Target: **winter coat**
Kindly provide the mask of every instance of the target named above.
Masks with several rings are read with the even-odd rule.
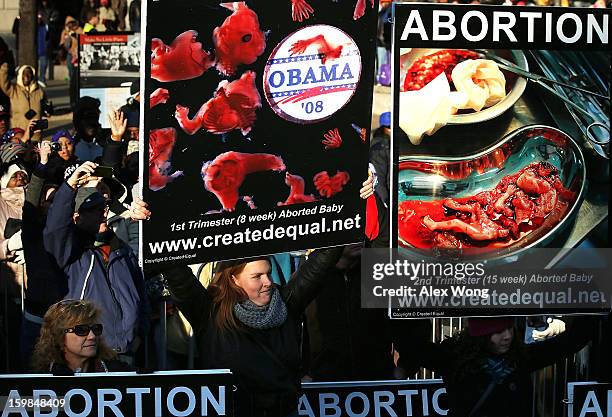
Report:
[[[22,238],[28,276],[28,283],[25,295],[25,309],[30,314],[42,318],[51,305],[63,299],[68,290],[66,281],[63,272],[57,265],[54,258],[45,251],[43,239],[43,231],[45,226],[46,218],[39,209],[42,189],[45,181],[39,172],[34,172],[26,191],[26,199],[23,209]]]
[[[115,12],[118,21],[118,25],[117,29],[120,31],[126,31],[126,18],[128,6],[127,4],[127,0],[111,0],[111,6]]]
[[[40,11],[47,26],[48,31],[47,44],[47,50],[50,55],[57,49],[60,34],[62,29],[61,20],[61,16],[58,10],[53,7],[49,5],[47,8],[41,7]]]
[[[101,22],[105,27],[106,31],[115,31],[117,23],[117,17],[114,10],[110,7],[100,6],[98,10],[98,15]]]
[[[104,166],[109,166],[113,168],[113,172],[119,181],[121,181],[124,186],[129,187],[133,185],[128,181],[124,172],[125,170],[122,168],[124,156],[126,153],[126,143],[123,141],[113,141],[112,139],[107,141],[104,147],[100,164]]]
[[[140,32],[141,0],[133,0],[130,4],[128,12],[129,16],[130,27],[131,31]]]
[[[23,71],[27,68],[32,69],[32,74],[36,74],[35,68],[25,65],[20,67],[17,73],[17,79],[15,84],[11,83],[8,78],[8,70],[7,66],[0,66],[0,89],[9,97],[11,104],[11,127],[16,128],[27,129],[29,121],[24,115],[31,109],[36,112],[35,118],[38,119],[42,117],[42,103],[45,99],[45,92],[39,85],[34,78],[28,87],[24,86],[22,80]]]
[[[66,178],[66,170],[71,167],[70,173],[83,162],[79,161],[75,155],[67,161],[60,157],[57,153],[53,153],[50,157],[48,162],[44,168],[46,178],[49,183],[58,185],[62,183]]]
[[[0,189],[0,280],[6,280],[6,285],[7,292],[11,297],[20,298],[21,291],[20,289],[25,270],[23,266],[8,260],[12,258],[13,254],[8,250],[8,239],[4,239],[4,232],[8,219],[22,219],[22,208],[24,204],[25,194],[24,186],[23,187]],[[5,284],[0,282],[0,292],[5,292]]]
[[[163,273],[175,302],[192,326],[198,343],[199,355],[205,368],[229,368],[234,375],[237,388],[237,416],[283,416],[297,409],[298,394],[300,387],[300,361],[299,352],[300,330],[300,317],[306,307],[312,300],[328,277],[328,273],[340,257],[343,247],[313,252],[294,274],[288,284],[279,289],[288,311],[288,316],[285,322],[279,327],[264,330],[257,330],[243,326],[241,330],[223,334],[214,320],[217,310],[208,292],[199,282],[188,267],[178,268]]]
[[[48,54],[48,49],[47,45],[48,37],[48,30],[47,26],[44,22],[37,25],[37,57],[46,57]]]
[[[81,161],[96,161],[102,157],[104,149],[95,139],[91,141],[87,141],[84,139],[80,139],[76,141],[74,150],[75,156]]]
[[[67,16],[65,20],[65,24],[60,36],[59,46],[61,46],[65,48],[71,59],[75,60],[78,55],[78,40],[76,36],[71,36],[70,32],[67,27],[67,23],[71,21],[78,21],[71,16]],[[84,30],[79,26],[74,32],[75,35],[82,34]]]
[[[148,305],[144,291],[143,275],[138,265],[137,258],[129,247],[114,236],[110,242],[110,256],[106,265],[99,250],[93,246],[93,237],[84,235],[74,224],[72,218],[74,210],[76,192],[64,182],[55,194],[53,203],[49,210],[44,235],[44,244],[47,251],[52,254],[68,281],[68,291],[67,298],[92,300],[102,310],[101,321],[104,326],[105,341],[114,350],[121,353],[129,352],[131,344],[137,335],[143,335],[147,324]]]
[[[95,361],[94,367],[85,373],[104,372],[127,372],[134,371],[134,369],[125,363],[115,359],[107,360],[99,360],[99,359]],[[54,363],[50,365],[49,372],[56,376],[71,376],[75,373],[65,364]]]
[[[531,373],[560,361],[583,348],[593,334],[595,321],[592,317],[575,319],[566,332],[543,342],[523,346],[517,362],[511,373],[496,383],[492,382],[492,377],[484,370],[480,371],[476,369],[463,377],[451,377],[463,359],[458,352],[453,338],[437,343],[423,343],[419,345],[405,334],[406,340],[400,342],[396,339],[396,348],[400,355],[399,365],[402,366],[402,358],[406,357],[410,360],[419,360],[424,367],[442,375],[447,389],[449,409],[449,417],[524,417],[532,415],[533,394]],[[478,409],[474,408],[488,388],[491,383],[492,390]],[[500,359],[503,357],[491,356],[491,358]],[[472,369],[480,365],[475,362]],[[520,337],[515,332],[514,337]]]
[[[386,311],[379,309],[361,309],[361,264],[359,262],[346,271],[335,269],[329,273],[326,284],[306,310],[310,357],[310,364],[308,372],[315,382],[324,381],[355,380],[386,380],[391,378],[393,370],[392,341],[387,328]]]

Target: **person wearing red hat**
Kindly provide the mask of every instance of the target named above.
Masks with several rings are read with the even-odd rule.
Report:
[[[576,318],[566,332],[540,343],[525,345],[517,332],[513,318],[507,317],[469,318],[467,328],[458,334],[439,343],[412,341],[406,333],[396,338],[395,346],[400,355],[398,366],[408,369],[417,362],[423,367],[442,375],[447,392],[450,417],[527,417],[532,416],[533,393],[531,375],[533,371],[549,366],[579,351],[590,339],[594,332],[596,320],[591,317]],[[402,356],[402,350],[407,353]]]

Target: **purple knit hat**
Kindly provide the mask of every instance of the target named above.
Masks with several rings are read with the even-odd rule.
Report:
[[[68,130],[64,129],[61,129],[54,134],[51,139],[52,142],[58,142],[61,137],[65,137],[69,139],[71,143],[75,141],[73,137]]]

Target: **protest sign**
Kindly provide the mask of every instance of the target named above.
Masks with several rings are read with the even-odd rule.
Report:
[[[361,241],[365,223],[363,202],[357,194],[367,176],[368,139],[371,116],[377,4],[369,3],[364,11],[349,2],[310,2],[314,12],[292,13],[291,2],[254,1],[247,5],[238,1],[225,8],[213,2],[185,1],[178,12],[173,1],[147,1],[143,107],[144,111],[143,194],[153,213],[141,232],[144,267],[167,262],[192,263],[337,245]]]
[[[311,417],[322,416],[351,416],[358,417],[386,415],[395,416],[428,417],[448,415],[446,391],[441,379],[433,380],[383,381],[335,382],[307,383],[301,384],[304,391],[299,401],[298,408],[298,415]]]
[[[565,291],[574,288],[574,293],[543,306],[570,313],[604,311],[610,306],[609,263],[604,251],[593,251],[592,256],[575,258],[578,252],[568,251],[593,234],[605,235],[603,247],[607,246],[607,230],[597,231],[608,214],[610,56],[608,42],[609,10],[470,6],[408,3],[394,5],[393,88],[393,165],[391,233],[400,257],[443,267],[447,262],[455,266],[482,266],[468,274],[467,280],[437,270],[400,283],[410,287],[413,297],[461,296],[458,304],[451,304],[450,298],[437,305],[435,316],[523,313],[533,305],[519,294],[517,303],[492,302],[490,294],[518,290],[525,293]],[[583,283],[569,278],[590,267],[600,270]],[[495,267],[517,261],[519,266],[507,277]],[[597,297],[573,302],[578,291],[597,292]],[[488,304],[467,305],[470,296],[487,298]],[[543,266],[524,261],[528,257],[547,259]],[[575,270],[555,271],[565,261]],[[566,279],[553,284],[547,280],[555,274]],[[539,252],[543,248],[564,248],[555,252]],[[453,284],[464,292],[452,295]],[[539,283],[537,274],[545,276]]]
[[[588,382],[573,382],[568,384],[568,397],[567,401],[568,407],[568,417],[603,417],[612,415],[612,384],[608,383]]]
[[[73,376],[55,376],[46,374],[0,375],[0,409],[3,416],[15,415],[26,416],[106,416],[110,415],[131,417],[154,416],[234,416],[232,374],[226,370],[205,371],[163,371],[150,374],[137,374],[132,372],[112,373],[80,374]]]

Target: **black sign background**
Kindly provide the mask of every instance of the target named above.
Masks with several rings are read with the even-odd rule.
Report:
[[[357,417],[394,415],[390,410],[398,416],[427,417],[443,416],[448,414],[448,408],[445,388],[441,380],[386,381],[352,382],[307,383],[301,384],[304,392],[300,399],[298,407],[298,415],[311,417],[327,415],[353,416]]]
[[[568,417],[575,417],[582,416],[581,411],[587,411],[584,415],[585,417],[594,416],[609,416],[612,409],[612,405],[609,401],[611,397],[612,387],[612,383],[603,383],[590,382],[586,383],[568,383],[569,410]],[[587,402],[587,395],[589,397]]]
[[[409,4],[394,4],[394,22],[396,22],[396,45],[400,47],[463,48],[526,49],[541,49],[554,50],[558,49],[599,50],[606,49],[600,41],[598,36],[593,32],[593,43],[587,43],[586,39],[588,15],[597,16],[597,22],[601,23],[603,16],[608,14],[608,20],[611,13],[609,9],[541,7],[517,8],[513,6],[494,6],[421,4],[415,5]],[[488,23],[488,31],[482,40],[470,41],[462,36],[460,25],[462,19],[467,13],[475,11],[483,13]],[[433,16],[433,10],[446,10],[453,14],[455,18],[454,26],[457,30],[456,36],[451,40],[436,41],[432,40]],[[561,16],[567,14],[575,15],[582,23],[582,32],[584,36],[574,43],[565,43],[556,37],[557,29],[557,22]],[[511,43],[504,31],[500,31],[500,36],[498,40],[493,39],[493,16],[495,12],[508,12],[516,17],[516,24],[511,30],[518,41]],[[400,39],[411,11],[417,9],[428,37],[425,41],[420,35],[413,33],[405,40]],[[479,35],[481,28],[481,23],[478,18],[472,17],[467,22],[468,32],[473,36]],[[533,20],[533,40],[528,39],[528,18],[521,17],[521,13],[541,13],[541,17]],[[570,37],[576,33],[576,22],[570,19],[565,19],[563,25],[563,33]],[[546,15],[550,15],[552,34],[549,42],[547,42]],[[440,34],[447,34],[448,30],[441,30]],[[506,23],[508,19],[500,19],[501,23]]]
[[[362,218],[360,227],[339,232],[304,235],[295,240],[285,238],[235,245],[206,248],[202,247],[192,252],[198,256],[176,262],[190,263],[337,245],[360,241],[365,220],[365,204],[357,195],[367,175],[368,140],[364,143],[351,124],[366,128],[369,138],[374,74],[375,36],[378,2],[372,10],[368,3],[365,16],[353,21],[354,2],[308,1],[316,13],[304,22],[294,22],[291,17],[291,3],[262,0],[248,2],[249,7],[257,13],[261,29],[267,33],[266,49],[254,64],[241,66],[234,77],[224,77],[213,67],[196,79],[163,83],[150,79],[150,38],[160,38],[167,44],[184,31],[194,29],[199,33],[197,40],[208,51],[214,52],[212,33],[231,12],[213,2],[198,0],[181,1],[180,10],[174,0],[147,1],[147,32],[144,44],[146,59],[144,63],[146,92],[142,105],[145,109],[144,148],[147,155],[149,129],[176,127],[177,139],[171,162],[173,169],[183,171],[185,175],[158,191],[149,191],[148,186],[148,169],[142,173],[143,193],[153,212],[152,218],[143,228],[143,255],[145,269],[151,261],[162,262],[164,255],[177,255],[186,251],[152,254],[149,243],[168,240],[242,231],[247,227],[263,229],[271,223],[266,221],[250,224],[243,224],[172,233],[170,225],[192,220],[213,220],[236,217],[242,214],[265,214],[271,211],[278,213],[287,208],[293,209],[318,207],[322,205],[341,204],[345,207],[340,214],[327,214],[328,225],[334,219]],[[262,77],[265,63],[276,45],[297,29],[316,24],[327,24],[341,29],[355,41],[361,53],[362,70],[358,87],[348,104],[328,119],[315,124],[303,125],[284,120],[273,112],[264,97]],[[302,176],[306,182],[305,194],[318,194],[312,183],[313,174],[326,170],[332,176],[338,171],[348,171],[351,180],[340,193],[329,199],[321,198],[318,202],[277,207],[277,202],[285,201],[289,193],[283,173],[268,171],[248,175],[240,188],[240,195],[253,196],[257,209],[252,211],[240,200],[234,213],[204,214],[222,208],[216,197],[204,188],[201,173],[202,164],[227,151],[254,153],[262,152],[281,156],[289,172]],[[173,113],[177,104],[190,107],[190,118],[213,94],[222,79],[235,80],[247,70],[256,71],[256,85],[262,99],[262,108],[256,111],[257,119],[247,138],[237,130],[224,135],[215,135],[202,130],[192,136],[185,134],[178,125]],[[321,143],[324,133],[337,127],[344,141],[339,149],[325,150]],[[170,98],[167,104],[159,105],[149,111],[149,94],[159,87],[169,89]],[[319,214],[274,221],[275,226],[310,223],[323,217]]]

